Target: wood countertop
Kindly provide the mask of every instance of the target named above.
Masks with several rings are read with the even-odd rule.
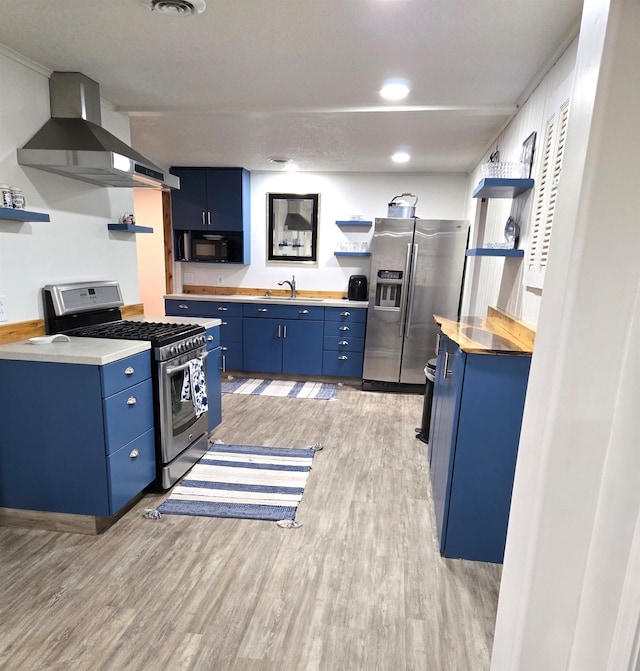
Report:
[[[462,351],[475,354],[495,354],[530,355],[533,351],[535,336],[535,330],[530,326],[513,318],[496,308],[489,307],[487,317],[461,317],[457,322],[434,314],[435,321],[439,324],[441,331],[458,345]]]

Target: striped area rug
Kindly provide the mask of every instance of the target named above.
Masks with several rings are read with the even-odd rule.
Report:
[[[229,380],[222,383],[222,392],[252,395],[263,395],[283,397],[302,398],[324,400],[331,400],[335,398],[338,384],[327,383],[249,378],[229,378]]]
[[[158,507],[159,513],[231,518],[270,520],[293,520],[309,474],[315,452],[311,449],[277,448],[253,446],[214,444],[202,458],[172,491],[168,499]]]

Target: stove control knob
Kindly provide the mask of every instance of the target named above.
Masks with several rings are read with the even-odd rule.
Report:
[[[198,337],[198,344],[201,346],[205,344],[206,340],[206,339],[204,335],[202,335]]]
[[[179,346],[179,351],[182,353],[184,353],[186,349],[185,343],[183,341]]]
[[[173,344],[170,348],[170,355],[173,356],[177,355],[178,351],[177,347],[174,345]]]

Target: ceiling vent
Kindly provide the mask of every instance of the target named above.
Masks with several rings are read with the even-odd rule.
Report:
[[[206,8],[206,4],[205,0],[142,0],[143,4],[153,11],[166,15],[180,16],[200,14],[204,12]]]

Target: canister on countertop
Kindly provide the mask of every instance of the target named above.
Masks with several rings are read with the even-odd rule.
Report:
[[[9,186],[5,184],[0,184],[0,207],[5,208],[9,208],[13,207],[12,203],[11,190]]]

